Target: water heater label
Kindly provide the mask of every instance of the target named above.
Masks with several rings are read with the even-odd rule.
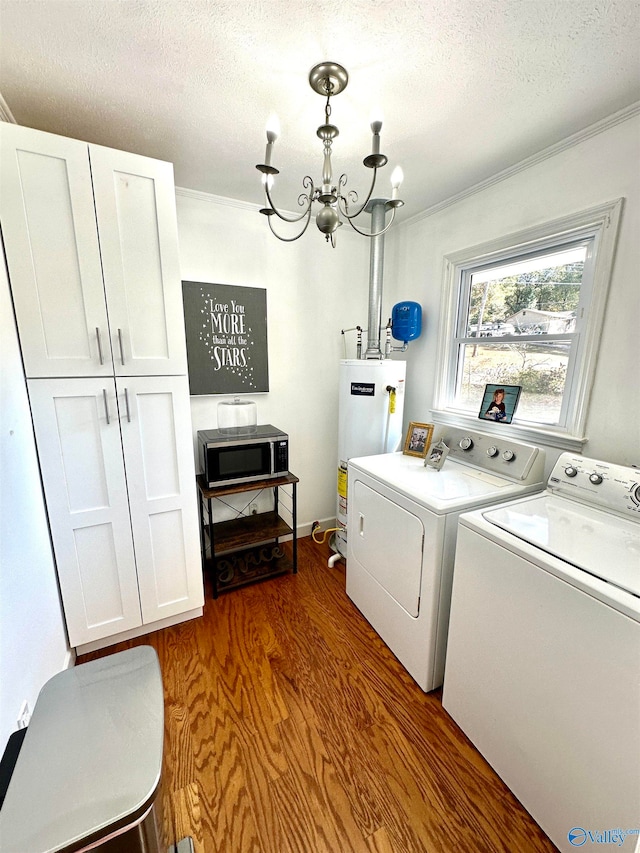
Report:
[[[347,488],[348,478],[347,469],[341,466],[338,470],[337,485],[338,496],[346,501],[347,495]]]
[[[360,396],[375,396],[375,383],[361,383],[351,382],[351,395]]]

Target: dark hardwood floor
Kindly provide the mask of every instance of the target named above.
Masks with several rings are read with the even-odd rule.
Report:
[[[206,600],[204,617],[79,659],[79,663],[135,645],[150,644],[159,652],[165,692],[165,740],[164,801],[165,821],[172,823],[178,839],[191,834],[197,853],[503,853],[544,853],[557,850],[442,708],[440,691],[424,695],[346,596],[344,563],[327,568],[328,549],[307,538],[299,540],[299,573],[271,579]]]

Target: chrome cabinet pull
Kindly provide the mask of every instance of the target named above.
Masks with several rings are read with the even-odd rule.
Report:
[[[100,365],[104,365],[104,359],[102,347],[99,327],[96,327],[96,334]]]
[[[107,424],[110,424],[110,419],[109,414],[107,397],[107,393],[106,389],[103,389],[103,397],[105,410],[106,420]]]
[[[131,424],[130,408],[127,389],[126,386],[124,390],[125,396],[125,401],[126,409],[127,421]]]
[[[118,336],[121,359],[121,363],[123,367],[125,365],[125,361],[123,348],[122,331],[119,327],[118,330]]]

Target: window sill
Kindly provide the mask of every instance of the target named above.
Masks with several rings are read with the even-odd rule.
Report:
[[[580,438],[564,432],[559,432],[551,428],[526,426],[515,423],[509,424],[497,424],[474,417],[466,413],[432,409],[431,414],[435,423],[482,431],[490,434],[494,433],[506,436],[538,446],[558,448],[563,451],[571,451],[581,453],[587,437]]]

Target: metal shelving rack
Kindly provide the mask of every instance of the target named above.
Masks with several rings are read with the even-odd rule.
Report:
[[[290,571],[297,574],[297,477],[289,472],[284,476],[245,483],[218,486],[209,488],[201,475],[197,475],[202,564],[204,571],[210,570],[213,584],[213,595],[216,599],[220,591],[228,590]],[[252,491],[261,492],[268,489],[273,490],[273,505],[271,510],[220,522],[214,521],[214,502],[229,495]],[[292,536],[292,558],[288,556],[282,548],[281,538]],[[281,516],[283,511],[289,517],[290,523]],[[289,506],[281,498],[286,495],[289,499]]]

